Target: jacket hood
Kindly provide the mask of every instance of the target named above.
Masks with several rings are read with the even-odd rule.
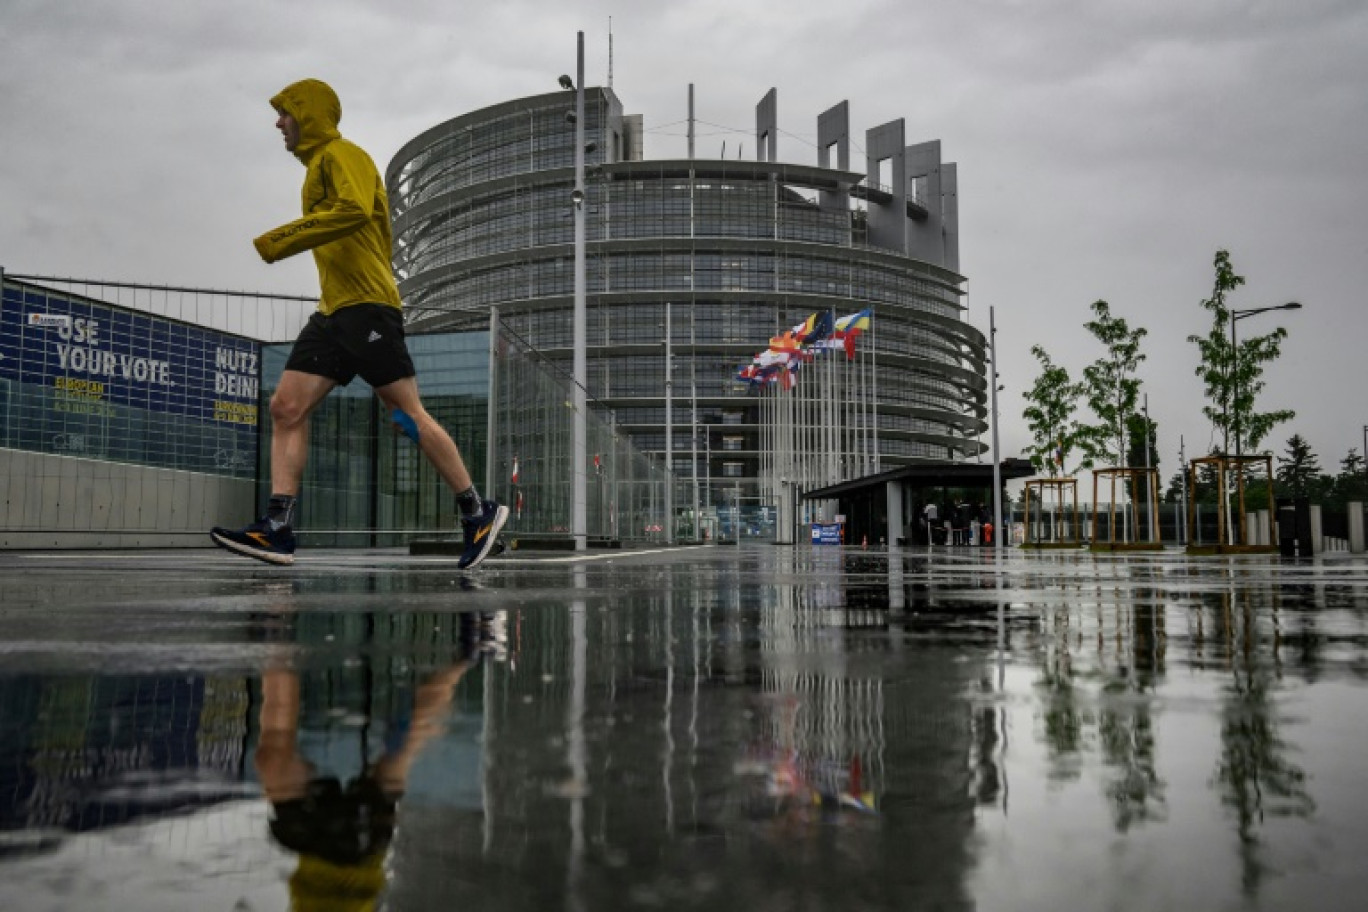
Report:
[[[323,81],[315,79],[305,79],[288,85],[270,100],[272,107],[290,114],[299,125],[300,137],[293,154],[302,162],[307,163],[316,151],[341,135],[338,128],[341,116],[341,102],[331,87]]]

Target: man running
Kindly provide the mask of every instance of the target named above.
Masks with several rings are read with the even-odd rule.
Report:
[[[475,567],[489,555],[508,516],[508,508],[480,497],[454,441],[423,407],[405,340],[400,298],[390,265],[391,229],[386,188],[369,154],[340,135],[341,104],[335,92],[321,80],[306,79],[288,86],[271,100],[285,147],[307,168],[302,193],[303,216],[258,237],[253,243],[264,261],[270,263],[311,250],[320,275],[321,294],[318,308],[298,336],[270,404],[271,428],[271,496],[265,516],[239,531],[216,527],[209,533],[216,545],[274,564],[293,564],[296,543],[294,524],[307,453],[310,414],[335,386],[348,384],[358,374],[374,389],[398,429],[413,441],[457,496],[466,544],[458,566]]]

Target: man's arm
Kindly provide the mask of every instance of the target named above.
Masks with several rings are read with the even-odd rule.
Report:
[[[254,245],[264,262],[271,263],[320,246],[348,235],[362,228],[371,218],[376,197],[375,184],[378,176],[368,158],[356,147],[335,143],[324,152],[320,167],[325,188],[331,191],[330,196],[304,216],[265,233],[254,240]]]

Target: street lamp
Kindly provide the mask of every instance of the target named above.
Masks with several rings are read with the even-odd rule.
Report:
[[[994,559],[997,572],[1001,572],[1003,525],[1003,512],[1001,500],[1002,483],[1001,476],[1001,458],[999,450],[998,405],[998,367],[996,351],[995,309],[990,306],[989,310],[990,332],[989,337],[990,371],[991,377],[990,398],[992,434],[993,484]],[[928,546],[932,535],[931,531],[928,527]]]
[[[574,293],[572,320],[573,363],[572,368],[574,407],[572,472],[573,482],[571,528],[575,551],[585,551],[587,547],[587,315],[585,212],[583,202],[585,191],[584,34],[581,30],[577,35],[577,63],[576,78],[570,86],[568,77],[562,76],[559,81],[563,89],[573,88],[576,94],[574,180],[572,195],[574,218]]]
[[[1238,362],[1239,358],[1236,325],[1239,320],[1259,314],[1273,311],[1302,309],[1302,304],[1295,302],[1289,302],[1284,304],[1259,308],[1245,309],[1231,309],[1230,314],[1230,329],[1232,369],[1232,383],[1231,400],[1233,412],[1236,455],[1236,470],[1238,474],[1238,482],[1242,490],[1243,474],[1241,430],[1240,425],[1240,410],[1238,406],[1239,382]],[[1243,531],[1244,517],[1240,516],[1238,528]]]

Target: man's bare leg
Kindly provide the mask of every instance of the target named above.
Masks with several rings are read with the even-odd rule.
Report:
[[[417,445],[451,489],[458,494],[470,489],[473,483],[458,448],[446,430],[425,410],[419,397],[416,379],[409,376],[374,390],[390,413],[398,409],[411,419],[417,436]]]
[[[285,370],[271,400],[270,407],[272,426],[271,465],[271,494],[298,496],[307,459],[309,435],[309,418],[312,412],[337,384],[330,378],[293,370]]]

